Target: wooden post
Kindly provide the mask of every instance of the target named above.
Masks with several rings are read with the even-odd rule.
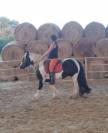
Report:
[[[88,72],[87,67],[87,57],[84,58],[85,62],[85,72],[86,78],[88,81],[88,74],[87,70]]]

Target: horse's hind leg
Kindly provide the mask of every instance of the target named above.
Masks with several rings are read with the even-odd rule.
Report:
[[[34,101],[38,100],[40,96],[40,92],[42,91],[38,90],[37,91],[32,98],[32,101]]]
[[[50,87],[53,93],[53,98],[57,97],[57,94],[59,94],[59,92],[55,86],[56,85],[50,85]]]
[[[77,73],[72,77],[73,81],[73,86],[74,84],[73,91],[72,98],[77,98],[79,95],[79,87],[77,79],[78,77],[78,73]]]

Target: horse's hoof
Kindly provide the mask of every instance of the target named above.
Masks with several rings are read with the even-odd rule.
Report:
[[[77,99],[79,97],[77,96],[70,96],[69,99]]]
[[[58,96],[53,96],[53,99],[60,99],[60,97]]]
[[[34,102],[39,100],[39,97],[33,96],[32,99],[33,103]]]
[[[80,98],[89,98],[87,96],[83,95],[81,95]]]
[[[87,98],[92,95],[90,94],[84,93],[86,94],[84,94],[80,97]]]

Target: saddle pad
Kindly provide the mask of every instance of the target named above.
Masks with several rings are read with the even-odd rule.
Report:
[[[53,73],[58,73],[62,71],[62,63],[60,59],[52,59],[50,60],[45,60],[44,63],[44,68],[46,73],[55,72]],[[51,64],[50,65],[50,63],[51,63]]]

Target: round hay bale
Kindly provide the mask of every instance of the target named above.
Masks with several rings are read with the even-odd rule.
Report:
[[[59,56],[58,54],[59,58],[65,59],[63,58],[66,58],[73,56],[72,55],[72,46],[69,41],[63,39],[59,39],[58,42],[59,51],[58,52]]]
[[[32,55],[32,56],[35,55],[35,59],[37,60],[40,56],[44,54],[44,53],[48,48],[48,44],[47,44],[40,40],[34,40],[29,42],[28,49]]]
[[[17,45],[22,49],[24,50],[29,44],[29,41],[28,43],[24,43],[20,41],[17,41]]]
[[[78,42],[73,48],[73,53],[75,57],[83,58],[84,57],[94,57],[95,55],[94,51],[96,46],[96,42],[93,40],[89,38],[81,38]]]
[[[108,57],[108,39],[106,38],[99,40],[96,44],[96,49],[95,52],[96,50],[96,55],[99,57]]]
[[[76,45],[79,40],[83,35],[83,30],[82,26],[78,23],[74,21],[72,21],[67,23],[63,26],[62,31],[62,37],[66,40],[70,41],[73,45]]]
[[[43,41],[49,43],[50,39],[50,36],[54,34],[59,38],[61,34],[60,28],[56,25],[52,23],[48,23],[41,25],[38,29],[38,39]]]
[[[22,43],[20,44],[25,44],[32,40],[36,40],[37,38],[37,30],[32,24],[28,23],[24,22],[26,23],[19,24],[16,28],[14,34],[16,40],[20,42]]]
[[[11,42],[7,44],[2,50],[2,59],[3,61],[16,60],[21,60],[24,52],[23,51],[18,45],[17,42]]]
[[[84,34],[85,37],[88,37],[95,40],[96,41],[101,40],[99,39],[105,38],[105,28],[103,24],[96,22],[92,22],[90,23],[85,27]]]
[[[107,27],[105,29],[105,35],[107,39],[108,37],[108,24]]]

